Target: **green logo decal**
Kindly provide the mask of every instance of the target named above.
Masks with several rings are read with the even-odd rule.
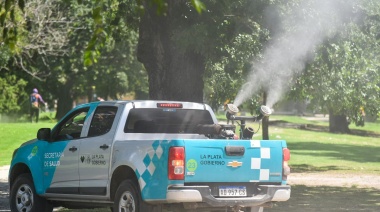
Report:
[[[38,146],[34,146],[31,152],[31,155],[34,156],[37,154],[38,150]]]
[[[193,172],[197,169],[197,161],[194,159],[190,159],[189,161],[188,159],[186,166],[188,171]]]

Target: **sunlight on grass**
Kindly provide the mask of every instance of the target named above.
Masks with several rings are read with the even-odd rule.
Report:
[[[37,133],[38,129],[46,127],[50,128],[54,126],[54,123],[41,122],[37,123],[0,123],[0,136],[2,139],[0,143],[0,166],[9,165],[13,151],[17,148],[23,143],[29,140],[36,138]]]
[[[337,134],[326,132],[316,132],[305,129],[287,128],[282,128],[275,126],[270,126],[269,130],[270,134],[270,139],[282,139],[287,141],[288,147],[291,151],[291,155],[290,166],[296,171],[330,171],[353,172],[380,174],[380,151],[380,139],[377,137],[360,136],[345,134]],[[301,120],[297,120],[298,123],[302,123]]]

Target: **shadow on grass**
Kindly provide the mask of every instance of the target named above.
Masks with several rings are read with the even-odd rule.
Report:
[[[354,212],[359,211],[371,212],[380,211],[380,195],[379,190],[373,189],[344,188],[342,187],[329,187],[325,186],[319,187],[311,187],[300,185],[292,186],[291,198],[288,201],[275,203],[274,208],[265,208],[264,212],[275,212],[279,211],[284,212],[321,212],[350,211]],[[64,209],[58,211],[67,212],[90,212],[90,210],[70,210]],[[95,212],[109,212],[109,209],[99,209]]]
[[[352,188],[323,186],[317,187],[310,187],[302,185],[292,185],[291,197],[288,201],[276,203],[273,208],[265,208],[264,212],[275,212],[279,211],[284,212],[306,212],[304,211],[313,212],[322,211],[326,212],[345,211],[362,211],[371,212],[380,211],[380,191],[375,189],[366,189],[351,187]],[[110,209],[77,209],[73,210],[65,209],[61,209],[57,211],[68,212],[110,212]],[[1,207],[0,203],[0,209],[10,210],[8,205]],[[7,198],[7,196],[0,196],[0,198]],[[4,182],[3,186],[5,186]]]
[[[380,147],[368,146],[363,146],[343,144],[326,144],[314,142],[293,142],[288,144],[289,148],[294,151],[301,150],[296,154],[301,155],[314,156],[318,161],[318,157],[326,157],[335,158],[339,160],[353,161],[362,163],[371,162],[379,162],[380,160]]]
[[[361,189],[357,188],[331,187],[324,186],[318,187],[311,187],[300,185],[292,186],[291,197],[288,201],[276,203],[273,208],[264,209],[265,212],[287,211],[296,212],[303,212],[307,211],[310,212],[323,211],[327,212],[344,211],[364,211],[369,212],[376,211],[380,211],[380,191],[375,189]]]
[[[291,172],[294,173],[299,173],[316,172],[320,172],[336,170],[346,170],[341,167],[335,166],[326,166],[318,167],[306,164],[293,164],[295,165],[291,165]]]
[[[269,124],[271,126],[276,126],[286,128],[291,128],[304,130],[316,132],[322,132],[331,133],[328,126],[324,126],[312,124],[298,124],[280,120],[275,120],[277,121],[270,121]],[[376,132],[364,130],[356,129],[350,129],[350,133],[347,134],[352,135],[353,135],[365,137],[369,137],[380,138],[380,134],[376,133]]]

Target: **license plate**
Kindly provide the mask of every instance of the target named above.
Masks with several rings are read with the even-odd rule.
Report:
[[[224,197],[232,197],[247,196],[246,187],[244,186],[223,186],[219,187],[219,196]]]

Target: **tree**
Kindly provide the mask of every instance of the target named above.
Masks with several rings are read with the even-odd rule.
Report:
[[[249,40],[255,42],[260,39],[262,32],[255,19],[260,17],[263,9],[268,4],[264,1],[236,1],[232,3],[228,1],[203,1],[207,10],[200,15],[188,4],[184,0],[180,1],[168,1],[166,15],[157,15],[155,7],[149,7],[149,1],[144,1],[145,12],[141,19],[139,31],[140,32],[138,54],[139,61],[143,63],[149,75],[150,95],[151,99],[171,99],[203,102],[203,77],[206,65],[209,61],[213,64],[219,63],[219,68],[224,68],[227,64],[222,61],[231,56],[238,56],[234,45],[238,45]],[[255,48],[261,44],[247,45],[256,47],[248,50],[253,53],[248,54],[248,58],[257,52]],[[231,71],[243,72],[239,68]],[[244,63],[240,62],[240,67],[244,66]]]
[[[149,99],[179,100],[203,102],[206,95],[214,109],[228,98],[232,98],[240,89],[240,85],[250,69],[251,61],[263,58],[269,62],[278,60],[263,54],[263,46],[278,39],[274,34],[274,30],[279,28],[277,24],[278,19],[288,16],[291,10],[300,1],[276,1],[258,0],[254,1],[242,0],[232,2],[224,0],[185,1],[143,0],[139,6],[134,0],[116,0],[82,1],[81,5],[76,2],[55,0],[61,9],[65,9],[65,19],[69,25],[65,39],[61,39],[67,53],[59,55],[46,50],[49,45],[28,51],[20,51],[14,61],[19,70],[28,70],[31,76],[47,79],[47,86],[65,105],[59,104],[59,117],[71,107],[72,99],[80,95],[90,93],[94,85],[97,94],[115,99],[123,92],[138,88],[145,81],[140,79],[144,70],[131,57],[137,36],[133,33],[139,32],[137,57],[149,74]],[[323,79],[323,73],[335,73],[334,79],[343,81],[363,77],[375,77],[374,73],[370,74],[369,70],[378,70],[377,65],[367,65],[373,57],[365,52],[374,52],[361,45],[376,42],[377,33],[378,5],[377,1],[365,0],[364,6],[353,12],[360,12],[366,14],[364,19],[360,19],[364,24],[362,28],[345,27],[341,35],[329,38],[314,61],[308,57],[315,53],[309,50],[306,56],[302,55],[302,60],[306,58],[309,63],[305,77]],[[27,40],[29,33],[52,32],[60,25],[46,22],[47,29],[37,21],[26,21],[24,27],[16,24],[20,13],[16,9],[15,0],[8,0],[1,4],[0,20],[5,42],[16,50],[21,46],[27,46]],[[320,105],[326,106],[327,102],[311,89],[316,82],[294,76],[283,81],[297,80],[298,85],[308,85],[294,88],[301,91],[299,96],[308,97]],[[376,91],[376,83],[371,84],[372,89],[365,89],[366,95],[357,104],[367,100],[363,105],[366,109],[376,111],[374,98]],[[268,16],[276,21],[265,22],[265,8],[273,5],[280,6],[276,13]],[[347,100],[343,107],[339,108],[334,104],[330,107],[346,115],[358,110],[348,106]],[[278,31],[291,31],[299,27],[291,21]],[[313,7],[300,11],[305,17],[313,16]],[[270,85],[278,85],[277,81],[268,81],[262,89],[270,92]],[[56,11],[50,7],[52,18],[62,17],[60,11]],[[349,75],[353,67],[361,70],[359,75]],[[347,95],[360,95],[361,91],[352,89]],[[354,62],[358,59],[367,58],[368,62]],[[21,11],[27,9],[21,0]],[[318,26],[324,26],[324,22],[317,22]],[[344,43],[343,38],[351,41]],[[319,73],[310,73],[314,69]],[[304,33],[308,36],[315,33]],[[124,48],[129,50],[123,54]],[[336,53],[342,57],[336,58]],[[30,15],[29,19],[37,16]],[[345,96],[340,93],[337,97]],[[365,81],[356,84],[362,85]],[[353,97],[350,102],[355,102]]]
[[[12,29],[18,32],[16,37],[11,34],[6,34],[3,38],[8,47],[13,46],[12,51],[15,55],[7,65],[7,71],[12,72],[22,71],[27,74],[22,77],[29,81],[28,87],[39,85],[50,92],[51,99],[58,99],[58,105],[56,118],[61,118],[73,105],[73,100],[80,96],[89,95],[94,87],[96,93],[106,98],[118,99],[122,93],[137,90],[138,95],[144,97],[144,85],[146,88],[146,75],[134,56],[137,39],[136,28],[126,24],[130,20],[130,16],[125,17],[125,10],[120,6],[121,10],[112,10],[103,17],[96,2],[90,1],[63,1],[59,0],[49,1],[34,0],[27,2],[27,6],[19,7],[23,10],[22,14],[14,4],[6,10],[1,10],[1,18],[7,17],[6,21],[2,20],[3,29]],[[119,8],[117,1],[107,1],[107,6]],[[127,9],[133,11],[137,4],[133,3]],[[87,58],[94,58],[94,63],[90,59],[90,65]],[[9,14],[20,14],[15,17]],[[107,29],[99,27],[105,25]],[[13,0],[8,0],[7,4]],[[107,36],[107,32],[112,33]],[[94,44],[95,40],[99,42]],[[20,22],[17,20],[25,20]]]
[[[217,55],[213,56],[214,59],[207,62],[206,67],[206,71],[204,76],[205,82],[205,97],[210,105],[215,110],[227,101],[231,103],[242,86],[251,67],[251,61],[261,56],[260,54],[263,43],[257,42],[257,40],[265,40],[268,35],[268,31],[264,29],[265,30],[259,30],[244,34],[242,33],[233,38],[233,39],[229,44],[224,46],[222,55],[221,53],[219,57]],[[258,105],[257,104],[257,97],[255,96],[246,101],[248,105],[243,105],[250,110],[251,114],[253,114]],[[258,26],[258,22],[252,24]]]
[[[87,95],[90,101],[94,101],[92,92],[106,99],[119,99],[121,95],[127,92],[137,90],[144,90],[139,88],[146,86],[143,81],[146,76],[142,71],[142,66],[137,62],[135,54],[137,41],[137,35],[133,27],[127,26],[127,21],[128,17],[124,17],[122,11],[126,8],[121,5],[120,11],[116,11],[118,14],[111,13],[102,18],[100,17],[93,19],[93,16],[101,15],[91,10],[92,4],[90,0],[76,5],[71,4],[73,8],[71,12],[74,17],[76,11],[81,11],[82,16],[77,16],[75,22],[81,28],[70,33],[70,57],[56,57],[56,62],[53,67],[54,72],[49,79],[54,82],[52,90],[57,91],[57,95],[63,103],[58,102],[57,118],[62,117],[68,110],[72,108],[72,101],[80,96]],[[88,37],[94,36],[91,30],[95,28],[95,25],[101,23],[105,25],[108,19],[113,20],[110,26],[113,29],[108,31],[112,35],[106,36],[104,29],[98,29],[99,33],[94,37],[100,37],[105,40],[103,46],[94,47],[93,39],[89,41]],[[97,54],[95,63],[85,66],[89,58],[88,54]],[[93,52],[88,52],[88,48],[95,48]],[[144,95],[144,92],[140,92],[139,95]],[[59,88],[65,88],[64,92]],[[60,106],[64,108],[60,110]]]
[[[199,102],[203,102],[203,75],[205,67],[205,59],[200,52],[197,52],[193,49],[180,48],[174,39],[175,31],[180,29],[179,20],[182,20],[183,24],[188,25],[192,23],[186,23],[186,13],[189,13],[190,8],[184,3],[187,1],[172,1],[168,2],[167,12],[167,16],[157,15],[156,8],[151,7],[145,2],[145,11],[140,23],[139,32],[138,57],[139,61],[143,63],[148,73],[149,79],[149,83],[150,99],[175,100],[185,100]],[[196,31],[188,31],[193,33],[194,39],[199,36]]]
[[[326,41],[321,47],[315,61],[310,63],[302,77],[298,79],[296,85],[293,89],[293,95],[296,93],[301,96],[310,99],[312,105],[317,108],[329,114],[329,127],[331,132],[349,132],[349,125],[351,121],[360,126],[362,119],[360,108],[363,107],[368,114],[377,114],[380,109],[380,101],[379,97],[380,85],[380,76],[379,45],[380,13],[374,12],[380,8],[380,4],[373,1],[367,1],[367,5],[363,4],[360,11],[360,18],[355,22],[347,23],[343,29],[335,36]]]
[[[8,114],[8,116],[13,116],[11,115],[20,110],[20,106],[23,100],[28,100],[28,96],[24,94],[24,89],[26,85],[26,81],[22,80],[18,80],[16,76],[3,71],[0,71],[0,88],[2,91],[2,95],[0,95],[0,115],[3,114]]]

